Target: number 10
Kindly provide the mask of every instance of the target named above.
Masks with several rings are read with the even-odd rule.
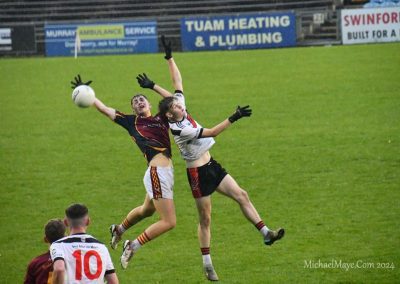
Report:
[[[90,250],[85,253],[84,251],[83,264],[83,268],[85,275],[89,280],[93,280],[99,278],[100,275],[102,271],[102,261],[100,256],[97,251],[91,250]],[[82,280],[82,251],[80,250],[75,250],[72,255],[76,260],[75,280]],[[92,256],[96,258],[97,265],[97,269],[95,273],[91,273],[89,263],[90,259]]]

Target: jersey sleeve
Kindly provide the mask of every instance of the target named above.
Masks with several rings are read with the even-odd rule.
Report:
[[[171,133],[176,136],[179,136],[181,141],[184,142],[195,139],[200,139],[203,131],[203,128],[195,128],[188,126],[181,129],[179,130],[171,129]]]
[[[52,261],[54,262],[59,259],[64,260],[65,257],[64,252],[60,243],[53,243],[50,247],[50,256]]]
[[[118,124],[124,128],[128,130],[129,124],[129,120],[127,115],[116,110],[116,115],[114,121],[114,122]]]
[[[113,264],[112,261],[112,260],[108,251],[107,249],[106,257],[106,261],[105,274],[108,274],[115,273],[115,269]]]

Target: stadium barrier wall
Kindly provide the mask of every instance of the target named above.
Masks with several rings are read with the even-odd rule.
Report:
[[[252,49],[259,48],[286,47],[296,45],[296,17],[294,12],[276,12],[274,13],[240,14],[223,16],[215,16],[185,17],[181,19],[181,39],[183,51],[220,50]]]
[[[257,17],[271,17],[275,12],[251,13],[190,17],[180,17],[177,23],[173,20],[169,21],[167,25],[174,25],[167,28],[165,23],[143,18],[133,23],[144,22],[151,23],[150,27],[135,30],[136,36],[150,42],[147,47],[135,46],[135,39],[129,39],[127,43],[122,38],[115,39],[103,37],[105,25],[120,25],[132,23],[130,19],[115,21],[110,19],[106,22],[79,21],[66,24],[64,22],[50,23],[41,27],[34,23],[30,24],[22,23],[4,23],[0,25],[0,56],[38,55],[43,54],[49,56],[70,56],[74,54],[75,43],[77,39],[76,32],[79,26],[93,26],[83,30],[86,34],[79,35],[81,51],[79,55],[119,54],[141,52],[158,52],[160,45],[157,38],[161,33],[166,35],[172,40],[174,49],[187,51],[192,50],[234,49],[251,48],[266,48],[273,47],[336,44],[374,43],[400,41],[400,29],[399,25],[400,17],[399,7],[387,8],[351,9],[333,11],[317,9],[310,11],[281,12],[276,14],[294,15],[294,19],[290,21],[289,28],[293,28],[288,37],[282,33],[282,43],[279,35]],[[325,13],[324,23],[315,26],[315,13]],[[53,34],[46,33],[51,27],[62,30]],[[65,26],[72,27],[72,32],[62,31]],[[90,46],[96,46],[96,51],[90,51]],[[288,38],[292,39],[291,43],[283,43]],[[105,47],[109,49],[105,52],[100,51]],[[233,19],[234,23],[229,24],[229,19]],[[286,28],[283,23],[279,29]],[[44,39],[38,40],[38,34]],[[146,30],[154,31],[146,34]],[[206,19],[211,22],[205,24]],[[119,51],[115,46],[121,47]]]
[[[22,25],[17,26],[4,26],[0,27],[0,55],[24,55],[36,53],[35,29],[33,25]]]
[[[361,9],[341,10],[341,20],[342,42],[344,44],[380,43],[381,42],[393,42],[400,41],[400,7],[395,7],[391,8],[369,8]]]

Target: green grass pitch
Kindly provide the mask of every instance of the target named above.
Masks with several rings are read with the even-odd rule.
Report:
[[[187,105],[194,117],[206,128],[227,118],[238,105],[251,104],[253,116],[236,123],[219,137],[211,152],[248,193],[266,224],[272,228],[283,226],[286,230],[285,238],[271,247],[265,247],[257,230],[247,222],[234,202],[218,194],[213,194],[212,251],[213,261],[222,283],[307,283],[316,282],[391,283],[400,280],[400,44],[322,47],[223,52],[174,53],[183,76]],[[97,96],[107,104],[123,112],[130,112],[129,102],[132,95],[141,91],[134,77],[144,71],[158,84],[172,89],[166,63],[161,54],[72,58],[0,59],[0,155],[1,159],[0,172],[1,195],[0,204],[0,283],[22,283],[28,261],[48,248],[42,241],[43,227],[49,218],[63,217],[64,209],[73,202],[82,202],[88,205],[92,221],[88,231],[105,243],[109,242],[108,225],[120,222],[130,209],[142,203],[145,193],[142,180],[146,166],[144,158],[124,130],[93,109],[81,109],[73,105],[69,81],[79,72],[85,81],[91,79]],[[120,247],[111,253],[121,283],[205,283],[196,233],[197,213],[187,183],[184,164],[173,144],[177,228],[144,246],[133,259],[128,270],[122,271],[119,265]],[[134,238],[157,218],[153,217],[132,228],[124,237]],[[146,89],[155,113],[159,97]]]

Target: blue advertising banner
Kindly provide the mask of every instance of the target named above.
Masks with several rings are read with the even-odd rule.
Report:
[[[278,12],[276,13],[244,14],[225,16],[199,17],[186,17],[181,19],[181,30],[182,50],[187,51],[214,50],[247,49],[279,47],[296,46],[296,20],[294,12]]]
[[[99,55],[120,54],[143,53],[153,53],[158,52],[157,29],[157,25],[156,21],[148,21],[144,22],[101,23],[85,24],[51,25],[45,25],[45,36],[46,56],[73,56],[76,52],[80,55]]]

